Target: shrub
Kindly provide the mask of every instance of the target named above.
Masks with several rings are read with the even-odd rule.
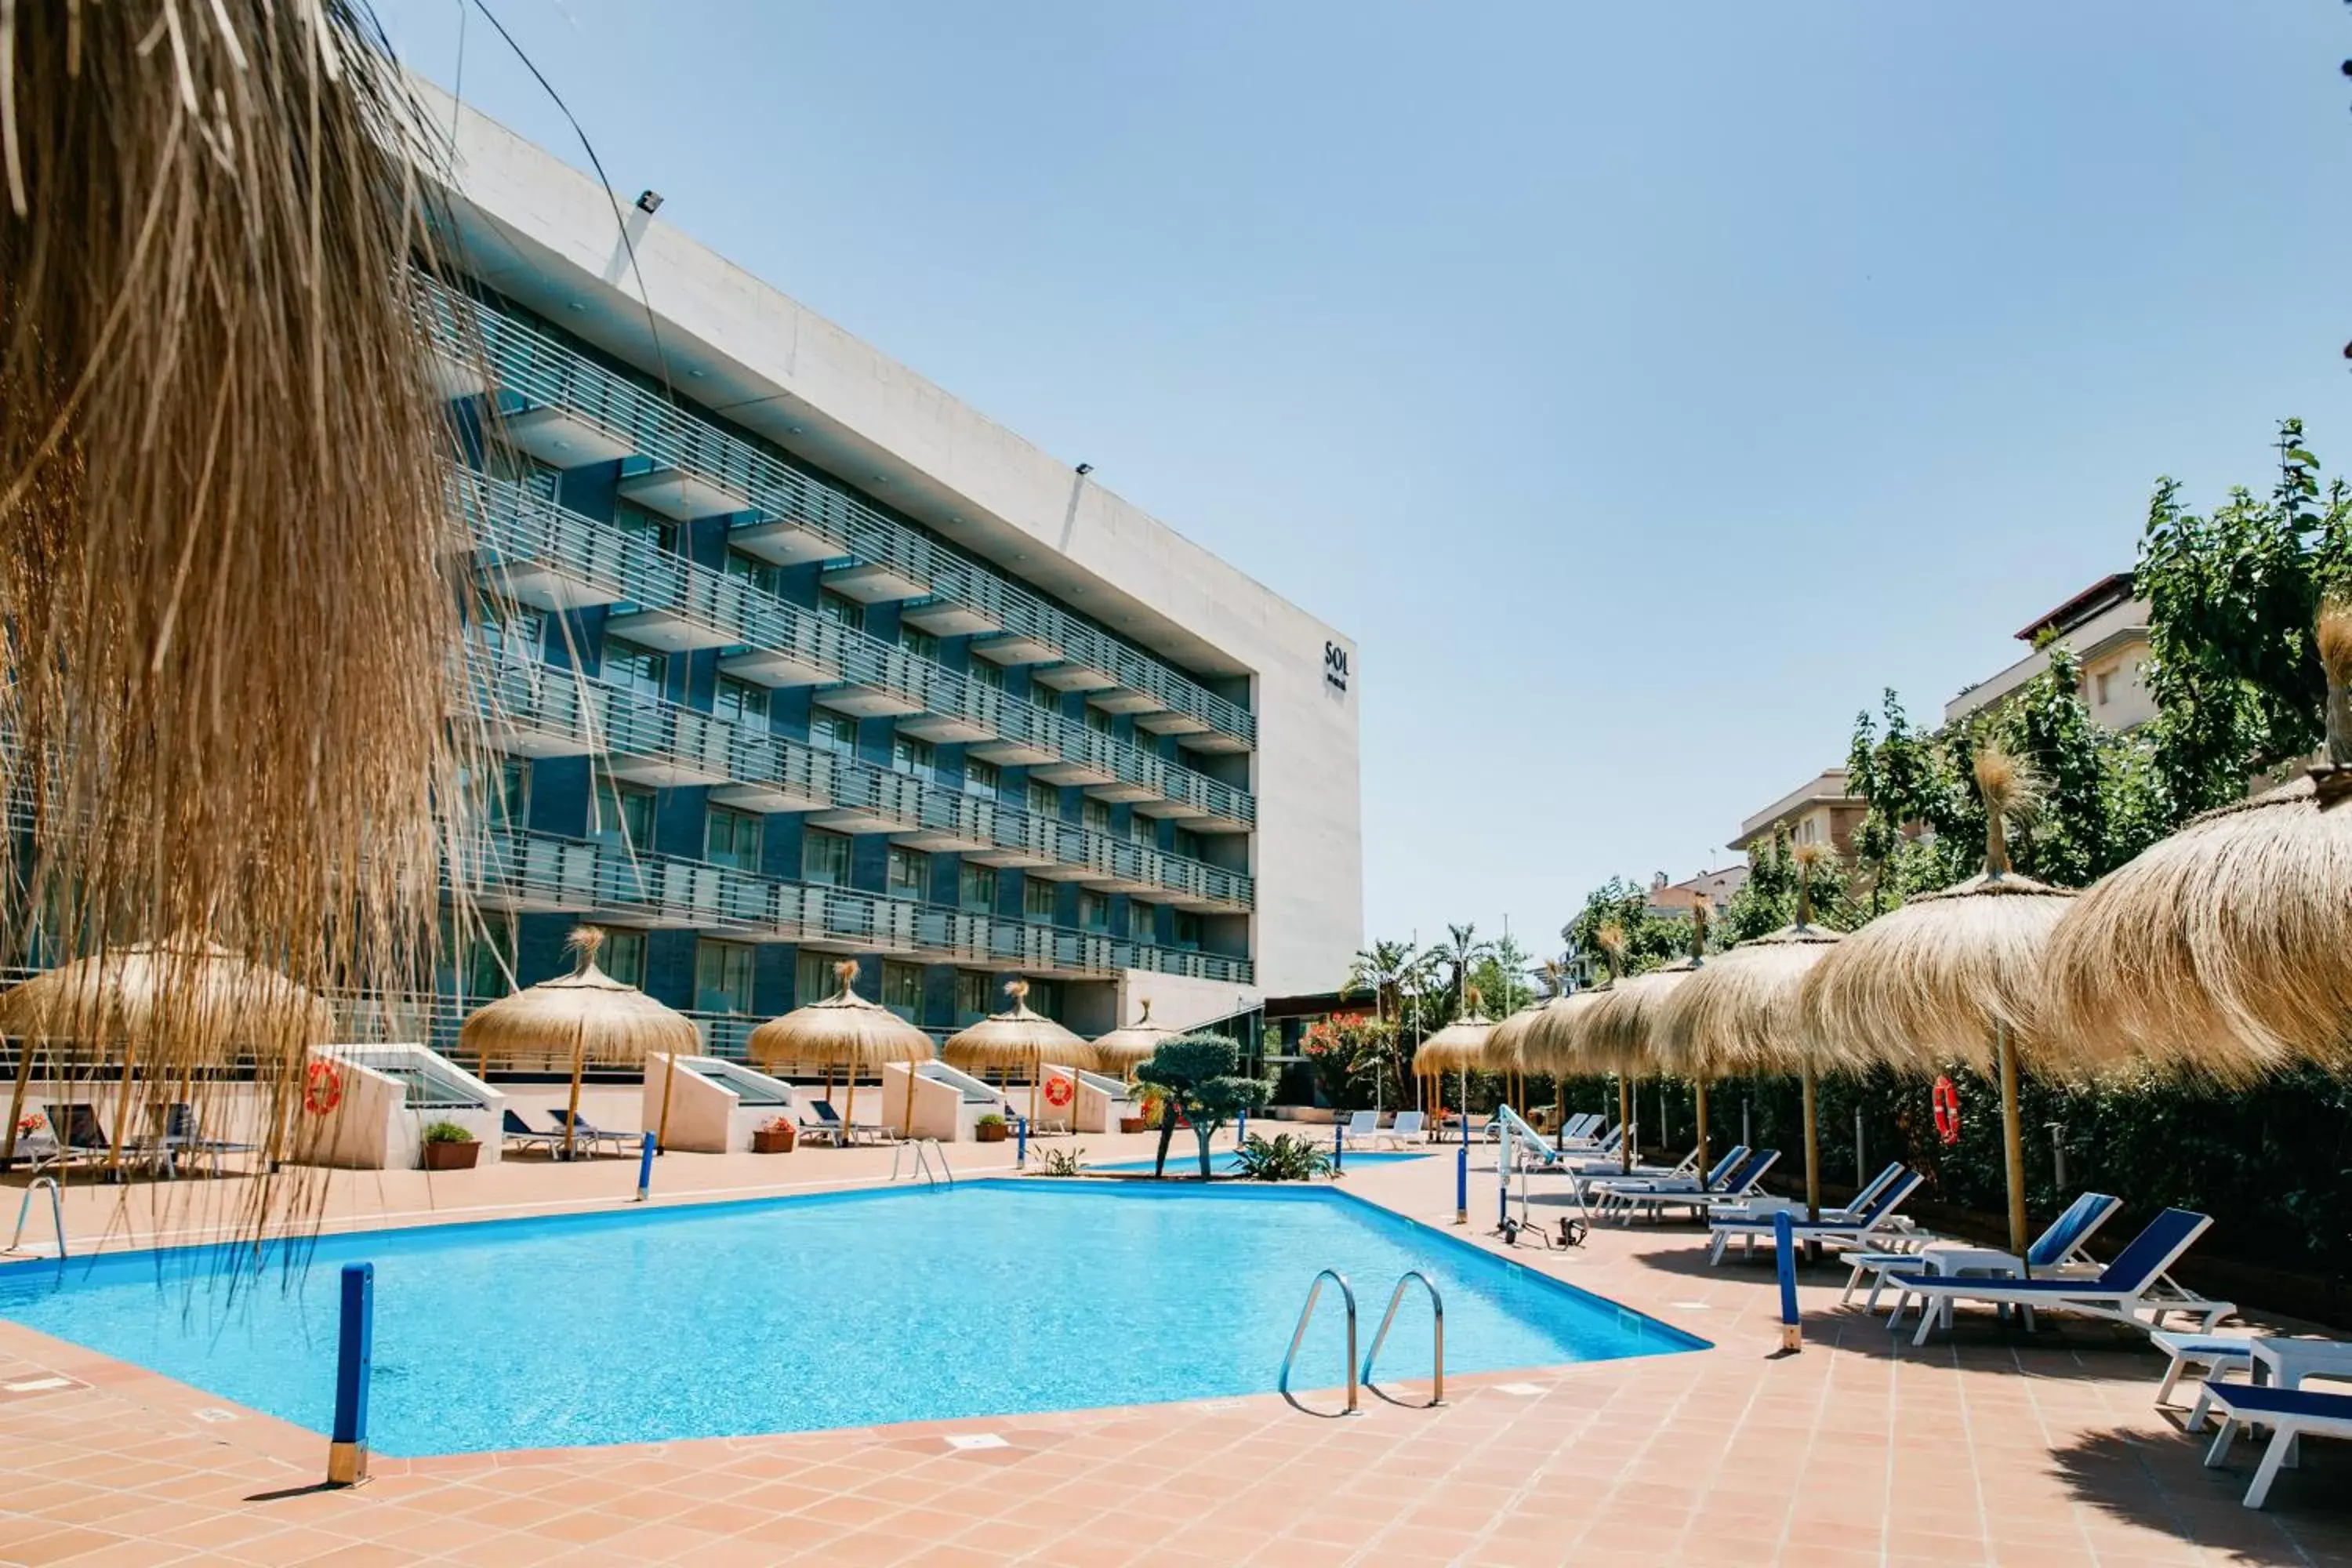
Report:
[[[1066,1151],[1055,1150],[1043,1152],[1041,1174],[1049,1177],[1074,1177],[1082,1173],[1084,1148]]]
[[[988,1127],[1003,1127],[1006,1125],[1006,1119],[1002,1113],[989,1112],[977,1117],[974,1125]]]
[[[426,1143],[464,1143],[476,1142],[474,1134],[462,1125],[447,1121],[440,1121],[429,1124],[422,1130],[422,1141]]]
[[[1248,1134],[1235,1153],[1239,1171],[1245,1179],[1268,1182],[1308,1180],[1331,1171],[1331,1155],[1318,1139],[1285,1132],[1270,1140],[1256,1134]]]

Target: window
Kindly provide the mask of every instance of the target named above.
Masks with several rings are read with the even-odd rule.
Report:
[[[986,973],[960,970],[954,975],[954,1004],[957,1024],[963,1025],[975,1022],[987,1016],[990,1003],[990,977]]]
[[[810,741],[813,747],[845,757],[856,757],[858,721],[852,716],[820,707],[812,707],[810,721]]]
[[[1129,933],[1131,940],[1147,944],[1159,943],[1159,906],[1130,897],[1129,908]]]
[[[859,602],[831,590],[820,589],[818,605],[820,614],[829,620],[852,631],[863,631],[865,624],[865,605]]]
[[[999,886],[997,869],[992,867],[965,862],[959,868],[958,906],[964,910],[983,914],[992,912],[997,903]]]
[[[1156,820],[1145,814],[1131,811],[1128,826],[1129,841],[1149,847],[1156,847],[1158,836]]]
[[[1196,860],[1202,858],[1202,845],[1200,837],[1196,831],[1179,826],[1173,830],[1173,852],[1180,857]]]
[[[836,954],[802,949],[796,952],[794,973],[794,1005],[801,1006],[820,1001],[833,994],[837,985],[833,967],[839,960]]]
[[[803,879],[809,883],[837,887],[847,886],[850,878],[851,841],[847,836],[812,826],[804,830],[803,847]]]
[[[608,635],[604,639],[601,668],[602,678],[607,683],[657,699],[666,696],[668,658],[664,654]]]
[[[1081,798],[1081,822],[1084,826],[1093,832],[1109,832],[1111,814],[1108,803],[1088,796]]]
[[[717,679],[714,696],[714,711],[720,718],[756,731],[767,730],[772,694],[764,687],[723,675]]]
[[[513,916],[496,912],[484,912],[478,924],[470,923],[460,934],[458,945],[464,955],[462,973],[465,994],[468,998],[493,998],[505,995],[512,989],[511,973],[515,963],[516,930]]]
[[[1054,882],[1032,876],[1024,879],[1024,914],[1031,921],[1052,922],[1056,912],[1057,887]]]
[[[705,859],[742,871],[757,872],[761,866],[763,820],[760,816],[721,806],[711,806],[707,809]]]
[[[1032,980],[1025,1001],[1031,1009],[1049,1018],[1057,1019],[1062,1009],[1063,994],[1059,983],[1045,980]]]
[[[1109,924],[1110,902],[1108,895],[1087,889],[1081,889],[1078,895],[1078,917],[1080,927],[1087,931],[1108,931]]]
[[[1028,781],[1026,787],[1027,808],[1033,814],[1048,817],[1058,817],[1060,814],[1060,792],[1058,786],[1034,778]]]
[[[2104,706],[2109,702],[2111,672],[2101,672],[2095,676],[2095,700],[2097,705]]]
[[[751,1010],[752,948],[740,944],[703,940],[696,946],[696,1010],[713,1013],[745,1014]]]
[[[537,662],[542,644],[544,621],[539,611],[487,599],[480,604],[474,629],[477,642],[500,663],[525,664]]]
[[[923,970],[919,964],[887,962],[882,965],[882,1002],[885,1006],[910,1023],[916,1020],[921,1011],[923,990]]]
[[[593,794],[590,837],[599,842],[616,847],[625,845],[639,853],[650,850],[653,833],[655,794],[649,789],[600,777]]]
[[[940,657],[940,637],[927,631],[902,623],[899,632],[899,644],[907,652],[937,664]]]
[[[935,749],[929,741],[903,733],[894,733],[892,748],[892,768],[896,772],[929,782],[936,778]]]
[[[1004,685],[1004,672],[1003,667],[988,660],[975,658],[971,663],[970,676],[981,685],[1001,692]]]
[[[1088,730],[1099,735],[1109,736],[1113,733],[1113,717],[1106,710],[1090,704],[1084,709],[1085,724]]]
[[[1032,676],[1028,693],[1029,699],[1034,706],[1050,712],[1059,712],[1061,693]]]
[[[1175,946],[1185,951],[1197,951],[1201,944],[1202,925],[1201,914],[1180,910],[1174,914]]]
[[[992,799],[997,796],[1001,784],[1001,772],[997,765],[984,760],[967,756],[964,764],[963,785],[964,793]]]
[[[760,593],[771,595],[778,595],[781,579],[781,569],[774,564],[739,551],[730,551],[725,561],[725,574],[746,584]]]
[[[669,520],[623,500],[615,505],[615,526],[625,536],[648,543],[666,551],[675,551],[677,537],[677,525]]]
[[[644,987],[646,972],[647,942],[646,933],[641,931],[607,927],[604,943],[597,953],[597,963],[610,976],[626,984]]]
[[[890,896],[904,898],[923,898],[928,896],[929,882],[929,856],[922,851],[894,845],[887,851],[887,890]]]
[[[502,758],[494,772],[464,771],[465,795],[478,826],[493,830],[520,828],[527,825],[530,767],[527,759]]]

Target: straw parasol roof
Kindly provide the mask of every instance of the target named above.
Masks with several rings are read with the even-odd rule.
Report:
[[[1999,746],[1979,750],[1973,771],[1988,813],[1984,873],[1884,915],[1850,939],[1807,980],[1801,1003],[1808,1027],[1829,1049],[1916,1068],[1956,1059],[1999,1075],[2005,1145],[2011,1251],[2021,1253],[2027,1242],[2018,1089],[2019,1058],[2030,1046],[2048,1050],[2053,1039],[2040,1026],[2041,959],[2049,937],[2075,895],[2012,873],[2006,848],[2005,823],[2034,809],[2038,790],[2030,770]]]
[[[2243,1083],[2301,1058],[2339,1069],[2352,1064],[2352,608],[2337,602],[2322,609],[2315,637],[2328,686],[2324,758],[2305,776],[2246,801],[2207,813],[2104,879],[2074,902],[2051,936],[2043,970],[2047,1029],[2105,1061],[2137,1052],[2159,1068]]]
[[[923,1063],[936,1058],[931,1039],[926,1033],[881,1005],[858,995],[853,989],[858,965],[845,959],[834,966],[840,988],[833,994],[757,1026],[747,1039],[749,1059],[761,1067],[786,1065],[877,1067],[889,1063]]]
[[[1706,1076],[1794,1071],[1811,1061],[1816,1067],[1834,1065],[1803,1033],[1797,1004],[1798,990],[1807,973],[1842,940],[1839,933],[1811,924],[1807,919],[1740,944],[1715,956],[1659,1001],[1654,1021],[1659,1060],[1674,1062],[1675,1071]]]
[[[283,973],[247,962],[218,943],[193,940],[136,944],[83,958],[36,975],[0,995],[0,1034],[30,1040],[61,1040],[131,1052],[165,1040],[178,1061],[226,1062],[243,1055],[271,1058],[332,1037],[335,1019],[326,1004]]]
[[[1670,965],[1619,981],[1608,988],[1594,993],[1573,1026],[1579,1058],[1593,1070],[1635,1074],[1675,1069],[1660,1057],[1658,1022],[1666,1001],[1683,983],[1700,970],[1698,960],[1687,958]]]
[[[1181,1032],[1150,1021],[1151,999],[1146,998],[1140,1002],[1141,1016],[1136,1023],[1101,1035],[1091,1044],[1100,1070],[1132,1077],[1135,1068],[1153,1056],[1161,1042],[1178,1037]]]
[[[551,1047],[567,1048],[576,1065],[589,1060],[615,1065],[641,1064],[649,1051],[691,1055],[701,1048],[696,1026],[683,1015],[602,971],[593,961],[604,937],[600,929],[583,927],[572,932],[569,942],[580,955],[576,971],[488,1003],[465,1019],[459,1033],[460,1048],[481,1055],[546,1055]]]
[[[1499,1065],[1489,1049],[1497,1025],[1474,1011],[1455,1019],[1421,1042],[1413,1057],[1414,1074],[1425,1077],[1460,1070],[1496,1070]]]
[[[1098,1062],[1093,1047],[1063,1026],[1028,1008],[1024,1000],[1029,989],[1026,981],[1013,980],[1005,986],[1013,1006],[952,1035],[943,1045],[940,1055],[950,1064],[962,1068],[1034,1068],[1050,1057],[1055,1065],[1093,1070]]]
[[[1581,1055],[1581,1021],[1610,990],[1605,986],[1558,995],[1515,1017],[1516,1030],[1509,1039],[1516,1061],[1527,1070],[1559,1076],[1588,1070]]]

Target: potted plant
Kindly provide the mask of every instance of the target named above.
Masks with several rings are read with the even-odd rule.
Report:
[[[422,1131],[423,1168],[428,1171],[465,1170],[475,1168],[481,1147],[471,1131],[459,1124],[446,1120],[428,1124]]]
[[[792,1152],[796,1146],[797,1126],[789,1117],[779,1115],[755,1128],[752,1133],[751,1149],[754,1153]]]
[[[1157,1111],[1156,1097],[1146,1091],[1118,1119],[1118,1131],[1123,1133],[1137,1133],[1148,1131]]]
[[[993,1142],[1005,1141],[1008,1130],[1006,1120],[1001,1113],[991,1112],[981,1115],[974,1123],[975,1139],[981,1142]]]

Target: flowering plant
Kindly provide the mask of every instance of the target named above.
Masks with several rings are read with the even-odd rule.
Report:
[[[21,1116],[16,1127],[19,1136],[29,1135],[42,1131],[47,1125],[46,1117],[40,1111],[29,1111]]]
[[[796,1126],[790,1117],[780,1114],[759,1125],[756,1131],[765,1133],[779,1133]]]

